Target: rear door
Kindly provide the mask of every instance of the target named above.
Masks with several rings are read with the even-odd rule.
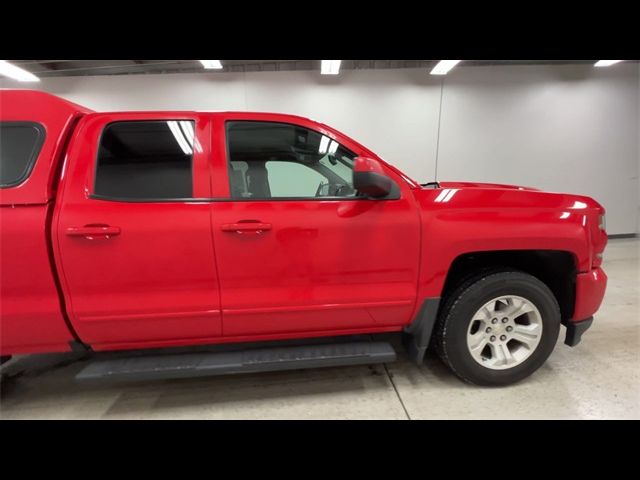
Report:
[[[62,272],[68,312],[81,339],[98,350],[109,348],[132,348],[202,342],[221,334],[219,294],[207,198],[211,196],[208,164],[210,129],[208,116],[189,113],[146,113],[142,114],[98,114],[87,116],[71,146],[54,220],[56,256]]]

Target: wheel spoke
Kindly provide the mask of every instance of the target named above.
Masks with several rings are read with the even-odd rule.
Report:
[[[520,325],[516,325],[511,335],[513,339],[518,341],[524,344],[529,348],[536,343],[539,336],[540,330],[540,326],[536,324],[526,326]]]
[[[509,316],[515,319],[516,318],[526,313],[529,313],[533,311],[533,307],[527,302],[523,300],[514,299],[513,307],[506,312]]]
[[[507,296],[507,298],[497,299],[495,300],[493,308],[493,314],[497,316],[498,315],[504,313],[505,310],[503,308],[502,310],[498,308],[498,304],[506,305],[508,310],[509,307],[510,309],[511,302],[510,304],[510,300]]]
[[[485,306],[482,308],[477,312],[476,313],[472,319],[472,322],[478,320],[485,322],[489,321],[492,316],[492,312],[489,310],[487,306]]]
[[[504,342],[500,344],[491,344],[492,354],[493,358],[495,358],[497,365],[506,365],[516,362],[512,355],[508,347]]]
[[[485,335],[479,334],[475,335],[474,336],[474,337],[478,337],[475,341],[475,343],[472,343],[470,346],[471,353],[475,355],[475,354],[479,355],[487,344],[488,340]]]
[[[476,343],[472,344],[474,345],[470,347],[470,353],[478,363],[482,363],[486,361],[486,359],[482,357],[482,353],[484,349],[488,342],[488,340],[483,336],[480,337]]]

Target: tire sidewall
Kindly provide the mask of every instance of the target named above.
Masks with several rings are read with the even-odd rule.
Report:
[[[516,382],[530,375],[544,363],[554,349],[559,334],[560,320],[559,308],[554,296],[545,284],[530,275],[518,272],[507,272],[486,277],[473,284],[460,295],[450,310],[445,323],[445,331],[443,337],[443,345],[449,364],[459,375],[473,383],[484,385],[503,385]],[[472,318],[481,307],[494,298],[510,295],[523,297],[535,305],[542,317],[542,336],[534,352],[521,364],[505,370],[495,370],[482,366],[472,357],[467,344],[467,333]]]

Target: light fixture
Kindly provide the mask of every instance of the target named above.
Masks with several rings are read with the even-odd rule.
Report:
[[[177,142],[185,155],[191,155],[193,152],[191,145],[193,144],[193,138],[191,138],[191,142],[189,144],[188,142],[184,135],[184,125],[182,129],[178,126],[178,121],[166,121]],[[180,122],[181,124],[184,122]]]
[[[341,62],[341,60],[322,60],[321,67],[321,74],[326,75],[336,75],[339,73]]]
[[[196,138],[192,121],[180,121],[179,124],[181,130],[184,137],[187,141],[189,146],[194,150],[201,154],[202,148],[197,138]]]
[[[187,140],[190,146],[193,146],[193,141],[195,136],[193,126],[191,121],[180,121],[179,124],[183,133],[184,136]]]
[[[200,60],[205,69],[222,69],[223,67],[220,61],[221,60]]]
[[[445,75],[456,65],[461,61],[459,60],[441,60],[430,72],[431,75]]]
[[[38,77],[29,72],[10,63],[5,60],[0,60],[0,74],[21,82],[37,82],[41,80]]]
[[[330,139],[329,137],[323,135],[321,139],[319,147],[319,151],[318,153],[322,154],[326,154],[328,147]]]
[[[596,62],[594,66],[597,67],[607,67],[613,65],[617,63],[622,62],[622,60],[598,60],[600,61]]]

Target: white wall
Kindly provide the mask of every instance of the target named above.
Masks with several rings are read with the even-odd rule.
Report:
[[[551,190],[592,195],[608,209],[607,223],[610,234],[637,232],[640,219],[639,150],[640,73],[638,64],[623,64],[599,70],[589,66],[458,67],[445,77],[435,77],[420,69],[344,71],[337,77],[320,76],[319,72],[277,72],[110,76],[53,78],[32,85],[97,110],[159,110],[163,109],[275,111],[303,115],[329,124],[360,141],[411,176],[423,182],[437,179],[486,181],[521,184]],[[25,84],[18,84],[0,80],[0,87],[25,88]]]
[[[621,65],[600,70],[587,65],[578,67],[489,67],[467,68],[463,75],[448,76],[444,91],[438,164],[438,177],[457,180],[470,179],[503,183],[518,183],[550,190],[586,194],[600,201],[607,210],[607,226],[610,233],[631,233],[638,230],[638,102],[639,90],[637,65]]]

